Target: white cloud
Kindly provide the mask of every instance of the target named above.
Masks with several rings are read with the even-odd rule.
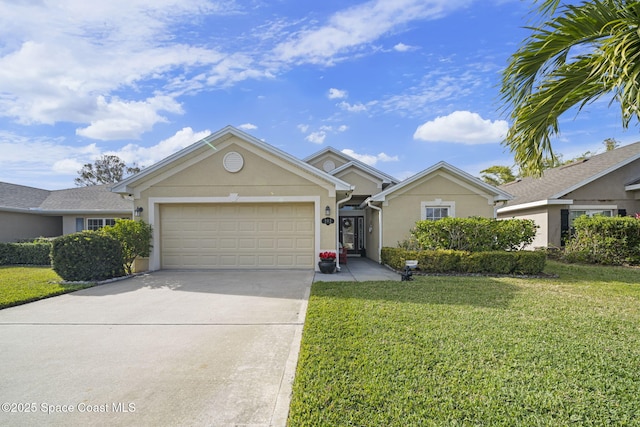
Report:
[[[402,43],[398,43],[392,48],[396,51],[401,52],[405,52],[416,49],[416,48]]]
[[[103,140],[136,139],[142,134],[152,129],[157,122],[167,122],[166,118],[158,114],[158,111],[166,111],[178,114],[182,113],[182,107],[173,99],[167,96],[150,98],[144,101],[134,102],[128,102],[117,99],[106,101],[103,96],[98,98],[98,110],[95,114],[96,119],[91,121],[91,126],[77,129],[75,134],[94,139]]]
[[[317,144],[322,144],[324,141],[326,137],[326,132],[324,131],[318,131],[310,134],[305,138],[308,141]]]
[[[446,116],[440,116],[419,126],[414,134],[414,139],[428,141],[437,141],[470,144],[496,143],[501,141],[505,137],[508,130],[508,123],[503,120],[499,120],[493,121],[482,118],[479,114],[466,111],[456,111]]]
[[[347,97],[348,96],[346,91],[333,88],[330,88],[328,94],[328,98],[331,99],[342,99]]]
[[[136,163],[145,166],[149,166],[190,145],[211,134],[209,130],[195,132],[189,127],[185,127],[170,137],[161,141],[157,144],[149,147],[143,147],[136,144],[129,144],[118,150],[112,151],[108,151],[107,154],[115,154],[128,164]]]
[[[345,55],[357,48],[372,42],[392,30],[396,27],[418,19],[434,19],[441,16],[448,11],[469,3],[471,0],[372,0],[346,9],[336,13],[330,17],[327,23],[321,27],[304,29],[294,34],[286,41],[277,46],[274,50],[276,57],[285,62],[303,62],[329,64],[340,59],[338,55]]]
[[[238,126],[240,129],[249,130],[254,130],[258,128],[257,126],[251,123],[246,123]]]
[[[306,133],[308,131],[309,127],[309,125],[307,124],[298,124],[297,127],[302,133]]]
[[[351,104],[345,101],[342,102],[337,105],[342,109],[346,111],[358,113],[358,112],[362,112],[367,110],[367,107],[363,104],[361,103]]]
[[[377,155],[363,154],[359,154],[351,149],[342,149],[342,153],[346,154],[366,164],[371,166],[375,166],[379,162],[386,162],[399,161],[398,156],[390,156],[382,152]]]

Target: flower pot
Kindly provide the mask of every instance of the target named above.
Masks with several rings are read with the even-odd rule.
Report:
[[[325,274],[331,274],[335,272],[336,268],[336,264],[335,259],[333,260],[321,260],[318,264],[320,271],[321,272]]]

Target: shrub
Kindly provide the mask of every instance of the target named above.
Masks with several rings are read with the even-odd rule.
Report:
[[[132,274],[132,265],[137,257],[149,257],[151,249],[152,227],[142,220],[138,221],[127,219],[117,219],[115,225],[103,227],[98,233],[109,236],[119,241],[122,247],[124,263],[124,268],[127,274]]]
[[[0,243],[0,265],[50,265],[50,260],[51,242],[44,240],[40,240],[29,243]]]
[[[596,216],[592,217],[582,216],[574,220],[573,225],[575,231],[566,244],[564,258],[570,262],[579,262],[611,265],[636,264],[640,263],[640,221],[630,217],[612,217]]]
[[[56,238],[53,243],[51,254],[53,270],[65,280],[72,281],[88,281],[103,280],[124,275],[122,248],[120,242],[113,238],[94,231],[86,231]]]
[[[535,236],[537,227],[533,220],[519,219],[500,220],[477,217],[470,218],[446,218],[436,221],[425,220],[417,222],[411,233],[422,249],[448,249],[474,252],[504,250],[520,250],[532,243]]]
[[[451,250],[434,250],[408,251],[401,248],[382,248],[381,255],[383,263],[397,270],[404,270],[406,260],[417,260],[420,271],[428,273],[470,273],[493,274],[512,274],[533,275],[540,274],[544,269],[546,262],[546,254],[542,251],[494,251],[474,252]]]

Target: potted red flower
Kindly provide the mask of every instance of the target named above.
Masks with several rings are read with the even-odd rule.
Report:
[[[330,251],[326,251],[324,252],[320,252],[319,256],[320,260],[318,264],[319,268],[322,273],[329,274],[334,273],[336,269],[336,252]]]

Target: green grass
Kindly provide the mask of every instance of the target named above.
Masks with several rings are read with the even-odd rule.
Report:
[[[559,278],[537,279],[476,277],[417,277],[413,282],[317,283],[312,287],[289,417],[289,426],[567,426],[640,425],[640,269],[565,265],[549,261],[546,272],[557,274]]]
[[[51,268],[45,267],[24,267],[4,266],[0,268],[0,309],[33,301],[89,287],[93,285],[65,285],[58,283],[61,279]]]

